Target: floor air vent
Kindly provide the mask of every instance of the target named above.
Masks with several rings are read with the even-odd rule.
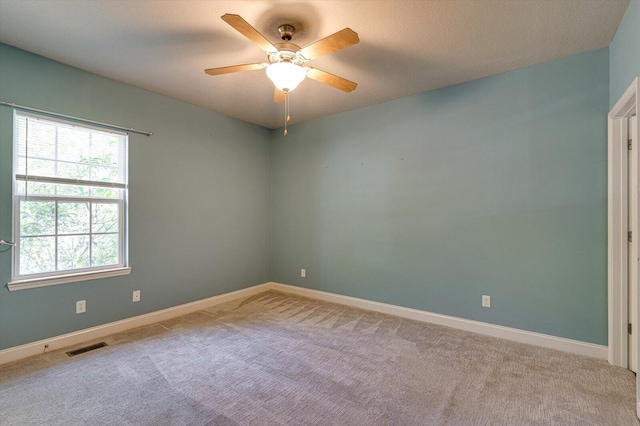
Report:
[[[107,346],[106,342],[102,342],[95,344],[91,345],[71,351],[66,352],[66,354],[70,357],[71,357],[85,353],[91,351]]]

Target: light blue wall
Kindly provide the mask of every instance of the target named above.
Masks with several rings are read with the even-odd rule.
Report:
[[[609,100],[608,52],[606,48],[475,81],[292,126],[286,139],[279,130],[272,131],[272,279],[280,282],[600,344],[607,344],[607,229],[606,122]],[[493,297],[490,310],[480,306],[483,293]],[[300,278],[300,268],[307,268],[307,278]]]
[[[640,74],[640,0],[631,0],[627,10],[612,42],[610,46],[610,107],[613,107],[620,97],[629,86],[634,78]]]
[[[628,15],[638,12],[638,0],[633,0],[612,47],[610,86],[608,48],[293,126],[288,137],[152,93],[85,72],[0,44],[0,99],[153,131],[154,137],[131,135],[131,259],[134,272],[129,276],[13,292],[0,287],[0,349],[5,348],[192,301],[271,280],[606,345],[606,114],[615,83],[613,74],[629,67],[614,57],[615,44],[628,43],[624,31],[638,33]],[[0,107],[0,238],[11,235],[11,109]],[[0,283],[10,280],[10,255],[0,252]],[[75,300],[87,299],[87,314],[74,315]],[[480,295],[492,295],[492,309],[480,308]],[[142,303],[130,303],[133,289],[142,289]],[[307,279],[299,278],[299,268],[307,268]],[[620,94],[629,84],[622,81]]]
[[[10,252],[0,253],[0,349],[38,340],[216,295],[269,281],[269,132],[265,129],[110,80],[0,44],[0,99],[52,111],[153,131],[153,137],[134,135],[130,136],[130,257],[133,270],[130,276],[82,282],[28,290],[9,292],[5,285],[10,279]],[[0,238],[11,239],[12,110],[0,106]],[[75,315],[75,300],[87,299],[87,313]],[[142,290],[142,302],[131,303],[132,290]]]

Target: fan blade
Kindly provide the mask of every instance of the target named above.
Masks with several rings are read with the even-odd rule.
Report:
[[[285,101],[285,93],[276,88],[275,89],[273,98],[273,102],[276,103],[281,103]]]
[[[356,44],[360,41],[357,33],[348,28],[344,29],[318,41],[300,50],[300,52],[306,59],[311,60],[321,56]]]
[[[350,92],[356,89],[357,85],[355,82],[350,81],[343,78],[318,69],[308,67],[307,77],[341,90],[346,92]]]
[[[267,53],[277,52],[279,50],[261,34],[240,16],[233,14],[225,14],[220,18],[223,20]]]
[[[215,68],[207,69],[205,71],[206,74],[213,75],[218,75],[237,72],[247,71],[260,69],[264,68],[263,64],[259,63],[255,63],[253,64],[248,64],[231,66]]]

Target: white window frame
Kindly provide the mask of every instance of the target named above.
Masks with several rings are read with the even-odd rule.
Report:
[[[128,259],[128,133],[72,121],[15,110],[14,114],[13,145],[14,153],[12,177],[13,181],[13,195],[12,199],[13,209],[13,240],[16,244],[12,256],[12,280],[7,286],[10,291],[26,289],[130,274],[131,270]],[[20,203],[26,199],[25,194],[18,192],[18,182],[25,180],[25,175],[18,175],[18,140],[17,136],[18,116],[43,120],[67,126],[120,135],[123,139],[119,146],[124,184],[113,184],[122,193],[122,197],[114,198],[82,197],[66,196],[50,196],[28,195],[28,201],[35,201],[42,200],[55,202],[56,216],[59,202],[113,203],[119,205],[118,226],[118,236],[119,258],[116,264],[59,271],[54,271],[24,275],[20,275]],[[88,185],[91,181],[83,181],[60,178],[44,178],[40,180],[51,183],[83,184]],[[32,182],[39,180],[36,176],[27,175],[26,180]],[[57,229],[52,236],[58,237]],[[89,235],[96,235],[90,230]],[[108,184],[98,186],[110,186]]]

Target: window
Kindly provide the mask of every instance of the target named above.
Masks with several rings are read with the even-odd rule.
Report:
[[[16,245],[14,252],[13,279],[10,284],[19,288],[26,285],[31,287],[128,273],[126,238],[127,198],[127,146],[128,138],[126,134],[15,111],[14,130],[14,238]]]

